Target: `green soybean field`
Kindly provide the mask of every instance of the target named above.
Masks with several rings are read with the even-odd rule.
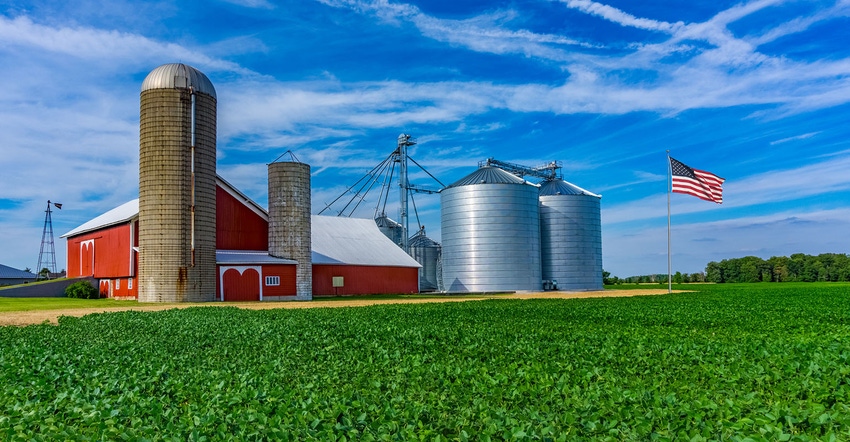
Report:
[[[741,441],[850,440],[850,284],[745,284],[680,286],[696,292],[628,298],[528,300],[500,299],[451,303],[318,309],[244,310],[231,307],[203,307],[157,312],[124,312],[60,318],[59,326],[0,327],[0,440],[536,440],[737,440]]]

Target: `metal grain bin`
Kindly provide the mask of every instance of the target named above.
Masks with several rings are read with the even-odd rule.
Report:
[[[602,290],[602,246],[600,204],[601,196],[597,195],[565,181],[557,179],[544,181],[540,186],[540,206],[542,273],[543,279],[547,281],[557,281],[557,289],[579,291]]]
[[[403,229],[401,224],[393,220],[384,214],[383,214],[375,219],[376,224],[381,232],[396,244],[401,246],[402,242]]]
[[[138,298],[140,302],[182,302],[213,301],[216,295],[216,94],[213,85],[203,73],[187,65],[177,63],[163,65],[151,71],[142,84],[140,102],[139,247],[138,276],[139,283]]]
[[[437,291],[439,286],[438,277],[438,268],[440,260],[441,250],[441,244],[426,236],[424,228],[410,238],[409,243],[410,255],[422,266],[419,270],[419,284],[420,292],[430,292]]]
[[[538,291],[542,290],[538,196],[538,187],[496,167],[482,167],[466,177],[441,190],[442,279],[445,290],[451,292],[506,291]]]

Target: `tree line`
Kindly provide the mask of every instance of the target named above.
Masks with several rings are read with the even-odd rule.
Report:
[[[742,258],[726,259],[719,262],[712,261],[707,264],[704,278],[708,282],[722,283],[749,282],[810,282],[823,281],[827,282],[850,281],[850,256],[843,254],[828,253],[815,256],[800,253],[785,257],[772,257],[766,260],[753,256],[747,256]]]
[[[648,275],[632,276],[621,278],[617,276],[611,276],[610,272],[603,270],[603,285],[630,284],[640,284],[653,283],[666,284],[668,280],[668,274],[654,274]],[[672,282],[677,284],[686,283],[706,282],[705,273],[702,272],[689,274],[676,271],[672,276]]]

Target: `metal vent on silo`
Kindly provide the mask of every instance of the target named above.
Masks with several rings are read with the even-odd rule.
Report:
[[[442,280],[446,292],[506,291],[538,291],[542,289],[540,243],[540,229],[538,203],[538,187],[514,175],[494,167],[482,167],[441,191]]]
[[[140,102],[139,236],[138,299],[142,302],[158,302],[213,301],[216,295],[216,96],[214,87],[205,75],[191,66],[177,63],[163,65],[151,71],[142,83]]]
[[[281,258],[291,259],[297,261],[296,274],[296,298],[300,300],[312,300],[312,259],[311,236],[311,189],[310,166],[304,163],[280,161],[268,164],[269,226],[269,254]]]
[[[542,268],[543,280],[556,281],[558,289],[579,291],[602,290],[602,247],[600,205],[601,196],[593,193],[560,179],[542,181],[539,194],[540,206]]]
[[[438,269],[440,261],[442,247],[439,243],[426,236],[424,228],[423,228],[409,239],[409,243],[410,255],[422,266],[419,270],[419,284],[420,292],[431,292],[439,290]]]

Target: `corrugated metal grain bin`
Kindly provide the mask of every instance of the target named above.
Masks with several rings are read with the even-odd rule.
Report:
[[[440,260],[441,250],[441,244],[426,236],[424,230],[420,230],[417,234],[410,238],[409,242],[410,254],[423,267],[419,269],[419,284],[420,292],[432,292],[438,290],[438,268]]]
[[[376,218],[375,217],[375,222],[381,232],[396,244],[400,246],[402,242],[403,229],[401,224],[393,220],[384,214]]]
[[[540,207],[542,270],[543,279],[549,281],[557,281],[557,289],[574,291],[602,290],[602,246],[600,204],[601,197],[561,179],[544,181],[540,186]]]
[[[503,170],[493,167],[483,167],[441,191],[442,263],[442,277],[445,290],[452,292],[506,291],[538,291],[542,289],[540,243],[540,231],[537,187]]]

